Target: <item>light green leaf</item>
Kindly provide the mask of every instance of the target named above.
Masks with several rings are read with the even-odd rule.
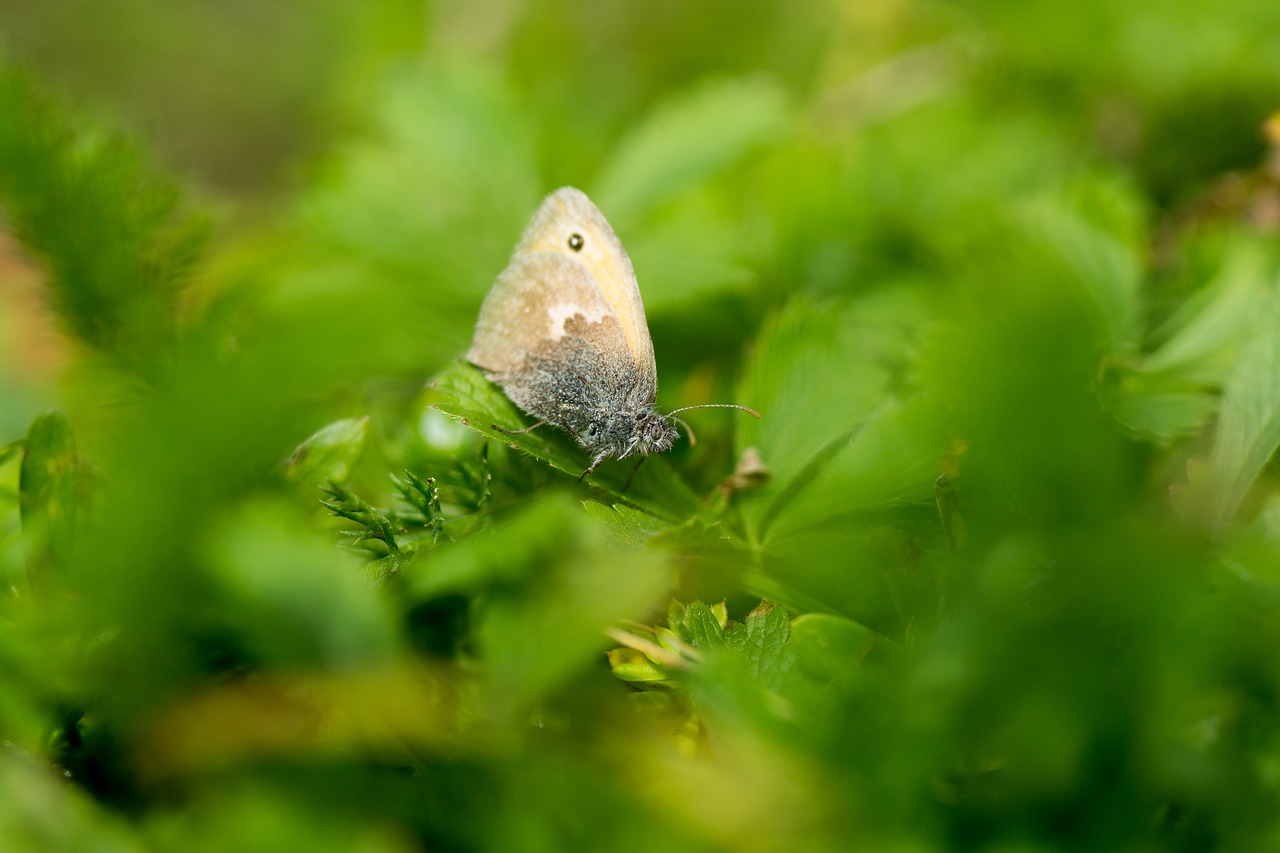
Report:
[[[720,647],[724,644],[725,630],[724,623],[712,608],[700,601],[695,601],[687,605],[673,604],[669,611],[669,623],[672,630],[676,631],[680,638],[697,649],[708,650]]]
[[[23,452],[24,444],[23,440],[16,440],[0,447],[0,465],[3,465],[13,458],[17,457]]]
[[[1164,446],[1196,434],[1216,411],[1218,385],[1224,381],[1232,368],[1236,351],[1260,305],[1268,298],[1265,282],[1268,270],[1265,253],[1257,244],[1247,243],[1234,246],[1215,279],[1195,294],[1154,334],[1161,346],[1133,366],[1119,368],[1099,390],[1102,404],[1128,431]]]
[[[922,480],[925,496],[935,458],[929,454],[905,454],[905,446],[890,459],[878,455],[898,443],[892,429],[898,381],[913,355],[916,336],[928,317],[917,294],[909,289],[890,289],[856,301],[820,305],[805,299],[797,299],[763,329],[739,388],[737,400],[761,411],[761,419],[744,418],[738,421],[736,441],[739,448],[755,447],[773,476],[768,484],[744,497],[743,505],[762,538],[783,509],[822,477],[832,477],[845,484],[853,477],[827,472],[836,460],[852,452],[846,466],[859,477],[873,469],[883,489],[865,491],[868,501],[897,500]],[[816,489],[805,513],[816,509],[822,519],[848,506],[844,497],[832,502],[829,491]],[[885,427],[867,435],[861,450],[856,437],[877,420],[885,421]]]
[[[434,279],[450,283],[455,293],[482,296],[514,246],[521,228],[536,205],[539,193],[528,125],[515,100],[498,79],[474,69],[435,70],[417,67],[392,76],[379,109],[379,126],[372,139],[348,146],[331,164],[327,182],[302,205],[305,223],[334,248],[345,249],[384,268],[384,274],[431,274]],[[423,294],[439,299],[451,293]]]
[[[910,504],[931,502],[933,484],[938,474],[939,453],[929,451],[930,437],[919,429],[919,406],[887,400],[845,439],[832,446],[830,453],[816,455],[815,463],[795,478],[790,489],[784,490],[760,520],[761,533],[775,539],[820,526],[841,523]]]
[[[285,474],[292,482],[316,486],[328,482],[345,483],[363,450],[370,418],[366,416],[337,421],[322,428],[299,445],[285,464]]]
[[[1188,300],[1160,333],[1168,337],[1161,346],[1142,361],[1139,368],[1144,373],[1174,372],[1185,382],[1220,382],[1231,363],[1227,356],[1233,350],[1261,302],[1267,298],[1266,283],[1269,270],[1264,252],[1257,245],[1245,244],[1238,247],[1226,260],[1216,278]]]
[[[742,263],[747,245],[740,226],[740,212],[716,204],[709,193],[686,195],[664,215],[627,230],[623,237],[626,249],[634,264],[647,313],[651,318],[664,312],[684,309],[711,294],[745,292],[755,280],[755,274]]]
[[[1026,223],[1050,246],[1062,262],[1061,280],[1088,309],[1110,353],[1123,352],[1137,345],[1142,263],[1136,247],[1121,241],[1113,233],[1086,219],[1070,202],[1055,198],[1043,198],[1025,206]]]
[[[1190,388],[1178,383],[1166,387],[1163,383],[1172,381],[1168,374],[1148,375],[1137,372],[1124,378],[1119,388],[1108,387],[1101,390],[1102,403],[1118,422],[1136,435],[1164,446],[1197,433],[1212,416],[1218,405],[1218,396],[1212,392]]]
[[[378,333],[379,345],[420,366],[425,356],[442,362],[465,348],[479,303],[503,267],[544,190],[533,160],[535,134],[518,102],[496,76],[473,68],[439,69],[416,67],[399,69],[384,88],[373,132],[344,147],[327,162],[322,179],[301,201],[297,226],[306,238],[282,260],[271,305],[289,318],[314,309],[318,298],[330,300],[357,297],[359,306],[378,306],[383,316]]]
[[[1236,367],[1226,384],[1210,466],[1213,491],[1212,520],[1215,528],[1221,528],[1235,511],[1244,495],[1280,443],[1280,297],[1273,291],[1251,323],[1250,335],[1242,344]]]
[[[594,501],[585,501],[583,505],[588,515],[600,522],[610,531],[611,539],[616,545],[641,545],[658,533],[668,529],[670,525],[660,521],[650,514],[642,512],[624,504],[608,505]]]
[[[783,91],[769,80],[756,78],[707,82],[657,107],[621,141],[612,160],[606,165],[596,181],[593,196],[603,210],[607,210],[614,226],[625,225],[642,218],[656,206],[723,169],[750,149],[774,137],[785,125],[788,109]]]

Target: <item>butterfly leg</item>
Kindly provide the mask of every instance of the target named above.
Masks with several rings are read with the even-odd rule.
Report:
[[[577,482],[581,482],[596,469],[598,465],[606,459],[609,455],[607,451],[599,454],[594,458],[590,466],[577,478]]]
[[[641,456],[639,460],[632,469],[627,479],[622,488],[622,492],[626,492],[629,488],[634,477],[639,468],[648,457],[646,456]]]
[[[548,420],[542,420],[526,428],[515,430],[510,430],[500,427],[495,424],[491,424],[491,428],[504,434],[511,435],[520,435],[529,433],[538,428],[548,423]]]

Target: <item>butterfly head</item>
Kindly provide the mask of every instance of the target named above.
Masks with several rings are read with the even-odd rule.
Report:
[[[580,444],[592,453],[597,461],[608,458],[625,458],[635,455],[645,456],[668,451],[678,438],[678,431],[672,422],[652,409],[644,409],[637,411],[614,411],[592,420],[576,436]]]

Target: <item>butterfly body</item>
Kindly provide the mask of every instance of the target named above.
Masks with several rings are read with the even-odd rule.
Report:
[[[526,229],[506,269],[498,277],[482,308],[467,359],[485,371],[521,409],[539,420],[564,429],[593,456],[588,473],[605,459],[664,452],[672,447],[679,435],[671,419],[655,411],[657,380],[653,351],[635,274],[628,256],[604,216],[582,192],[565,186],[546,198]]]

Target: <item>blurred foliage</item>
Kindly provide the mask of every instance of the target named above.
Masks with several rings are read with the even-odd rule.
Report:
[[[1139,4],[893,0],[781,3],[373,2],[166,4],[51,0],[0,5],[0,842],[4,850],[842,850],[1274,849],[1280,840],[1280,345],[1280,6],[1247,2]],[[759,408],[761,420],[714,408],[687,414],[699,438],[643,465],[612,461],[578,484],[588,460],[562,432],[503,433],[528,419],[461,358],[480,302],[542,195],[563,183],[583,187],[607,214],[634,259],[658,356],[663,409],[722,401]]]

